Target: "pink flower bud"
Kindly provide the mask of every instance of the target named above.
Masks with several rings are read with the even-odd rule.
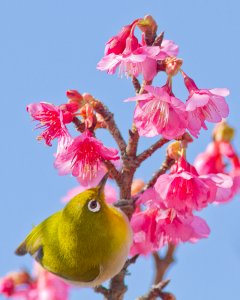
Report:
[[[121,31],[115,36],[109,39],[107,43],[106,42],[105,50],[104,54],[107,55],[111,53],[117,54],[121,54],[124,50],[126,45],[126,41],[131,31],[132,25],[127,25],[123,27],[122,27]]]
[[[76,90],[68,90],[66,93],[67,98],[69,99],[69,103],[75,102],[79,104],[79,106],[80,106],[83,99],[82,95]]]

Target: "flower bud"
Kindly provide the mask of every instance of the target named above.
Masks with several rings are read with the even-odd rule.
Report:
[[[80,107],[81,105],[81,103],[83,99],[82,95],[76,90],[68,90],[66,93],[67,98],[69,99],[69,103],[75,102],[79,104]]]
[[[127,25],[123,27],[122,27],[121,31],[117,35],[113,37],[106,43],[105,50],[105,55],[109,55],[109,54],[113,53],[117,55],[122,53],[124,50],[126,45],[126,41],[131,32],[132,24],[131,25]]]
[[[183,63],[183,60],[179,58],[175,57],[169,57],[164,60],[165,67],[165,71],[168,75],[173,76],[175,76],[179,71]]]
[[[198,88],[196,84],[193,79],[189,77],[186,73],[181,70],[181,73],[184,79],[184,83],[190,94],[193,91],[198,90]]]
[[[91,102],[91,101],[95,100],[93,96],[90,94],[88,93],[84,93],[82,94],[84,102],[87,103]]]
[[[181,157],[181,152],[182,148],[181,143],[180,141],[176,141],[168,145],[167,150],[167,156],[175,160],[176,160]]]
[[[157,24],[156,22],[151,15],[147,15],[143,18],[145,19],[140,19],[137,24],[140,30],[144,33],[145,37],[145,38],[147,45],[151,45],[153,43],[156,36],[157,28]]]
[[[214,129],[213,132],[213,140],[217,142],[231,142],[234,137],[234,133],[235,133],[234,129],[228,125],[226,121],[222,121],[222,122],[217,124]]]

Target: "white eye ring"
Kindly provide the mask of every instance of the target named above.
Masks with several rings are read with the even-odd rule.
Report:
[[[97,212],[99,211],[101,207],[99,202],[97,200],[93,199],[94,200],[90,200],[88,203],[88,209],[92,212]]]

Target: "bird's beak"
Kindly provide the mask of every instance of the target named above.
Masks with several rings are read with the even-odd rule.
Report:
[[[104,190],[105,185],[109,175],[108,174],[107,172],[103,177],[99,183],[97,187],[99,191],[99,194],[102,194]]]

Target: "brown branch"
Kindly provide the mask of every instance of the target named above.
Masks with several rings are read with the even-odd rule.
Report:
[[[126,149],[126,152],[128,156],[134,157],[135,160],[138,145],[139,137],[139,135],[136,127],[134,123],[131,130],[129,130],[129,138],[128,145]]]
[[[127,290],[127,287],[124,282],[125,275],[127,274],[127,269],[129,266],[130,265],[135,263],[138,257],[138,255],[136,255],[127,260],[124,266],[120,272],[116,276],[112,278],[108,292],[107,298],[105,299],[110,300],[122,300]]]
[[[153,285],[149,292],[145,295],[138,298],[136,299],[139,300],[154,300],[159,297],[160,298],[163,300],[176,300],[176,299],[172,294],[165,292],[161,291],[168,285],[169,281],[170,280],[166,280],[166,281],[159,282],[157,285]]]
[[[121,181],[121,176],[120,172],[119,172],[111,161],[105,160],[104,163],[107,168],[110,175],[116,182],[120,187]]]
[[[107,127],[109,131],[113,137],[117,144],[123,157],[125,156],[126,148],[126,143],[122,135],[115,122],[113,113],[111,113],[108,109],[101,101],[97,100],[93,99],[95,100],[92,100],[92,105],[95,111],[96,112],[100,114],[104,119],[107,125]]]
[[[82,133],[85,131],[85,126],[84,122],[82,122],[75,116],[72,121],[74,124],[77,130],[78,131]]]
[[[161,32],[155,39],[153,45],[153,46],[157,46],[161,47],[162,42],[164,37],[164,32]]]
[[[103,295],[104,296],[104,300],[107,300],[109,295],[109,289],[108,289],[105,287],[101,285],[96,287],[95,286],[94,291],[97,293],[99,293]]]
[[[157,150],[167,143],[169,142],[169,140],[164,138],[162,138],[160,139],[147,149],[137,156],[136,160],[138,164],[139,165],[145,160],[149,157]]]
[[[154,284],[157,284],[163,280],[165,275],[167,271],[174,261],[174,255],[176,248],[176,246],[170,243],[168,246],[167,251],[164,257],[160,257],[158,253],[157,252],[153,253],[153,255],[156,271],[154,282]]]
[[[131,264],[135,264],[137,259],[138,259],[139,255],[138,253],[137,255],[130,257],[132,258],[127,259],[127,260],[123,268],[126,270],[127,270],[127,269]]]
[[[136,94],[138,94],[141,88],[141,86],[139,80],[134,76],[132,76],[132,83],[135,90]]]

